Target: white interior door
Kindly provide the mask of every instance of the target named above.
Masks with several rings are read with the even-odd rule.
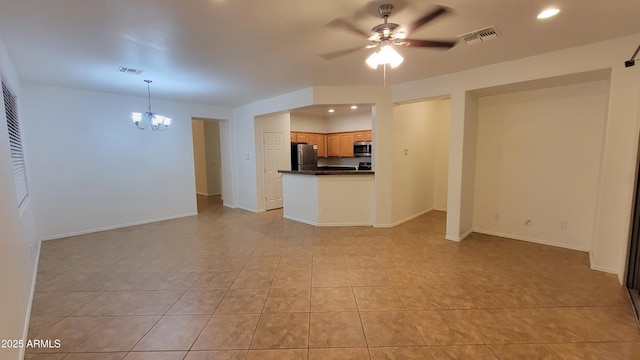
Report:
[[[287,168],[288,159],[287,154],[290,149],[288,140],[283,133],[269,132],[265,132],[263,135],[265,174],[266,211],[283,207],[283,192],[281,175],[278,170]]]

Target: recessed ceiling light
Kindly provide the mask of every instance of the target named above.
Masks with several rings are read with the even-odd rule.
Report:
[[[550,9],[546,9],[539,13],[537,16],[538,19],[546,19],[554,16],[558,14],[561,11],[557,8],[548,8]]]
[[[351,108],[353,110],[357,109],[359,107],[356,105],[352,105]]]
[[[328,110],[329,113],[334,113],[335,111],[335,110],[331,108],[331,109]]]

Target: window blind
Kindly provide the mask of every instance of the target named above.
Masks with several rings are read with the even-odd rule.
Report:
[[[5,108],[12,165],[12,169],[15,181],[16,191],[18,203],[18,207],[21,207],[28,195],[28,191],[27,180],[24,157],[20,130],[18,118],[17,106],[15,98],[3,81],[2,85]]]

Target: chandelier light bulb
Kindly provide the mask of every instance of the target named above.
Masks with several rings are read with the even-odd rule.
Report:
[[[131,117],[132,115],[132,120],[134,124],[138,124],[141,121],[142,117],[142,113],[138,112],[132,112]]]

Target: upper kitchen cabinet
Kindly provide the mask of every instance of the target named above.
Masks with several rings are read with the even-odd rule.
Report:
[[[354,133],[341,133],[340,136],[340,157],[354,157]]]
[[[365,131],[365,141],[372,141],[372,132],[370,129],[369,131]]]
[[[371,130],[367,130],[365,131],[359,131],[354,133],[354,142],[360,142],[371,141],[372,139],[372,132]]]
[[[296,134],[296,142],[300,143],[304,142],[305,143],[309,143],[309,134],[307,133],[299,132],[297,133]]]
[[[308,143],[312,145],[317,145],[317,156],[320,157],[327,157],[326,135],[324,134],[310,133],[309,136],[309,141]]]
[[[354,132],[346,132],[344,133],[337,133],[327,134],[327,157],[354,157]]]
[[[318,133],[296,132],[291,132],[290,138],[291,142],[306,143],[317,146],[317,153],[318,157],[327,157],[326,135]]]
[[[327,156],[330,157],[339,157],[340,155],[340,144],[341,146],[340,139],[340,134],[328,134],[327,137]]]

